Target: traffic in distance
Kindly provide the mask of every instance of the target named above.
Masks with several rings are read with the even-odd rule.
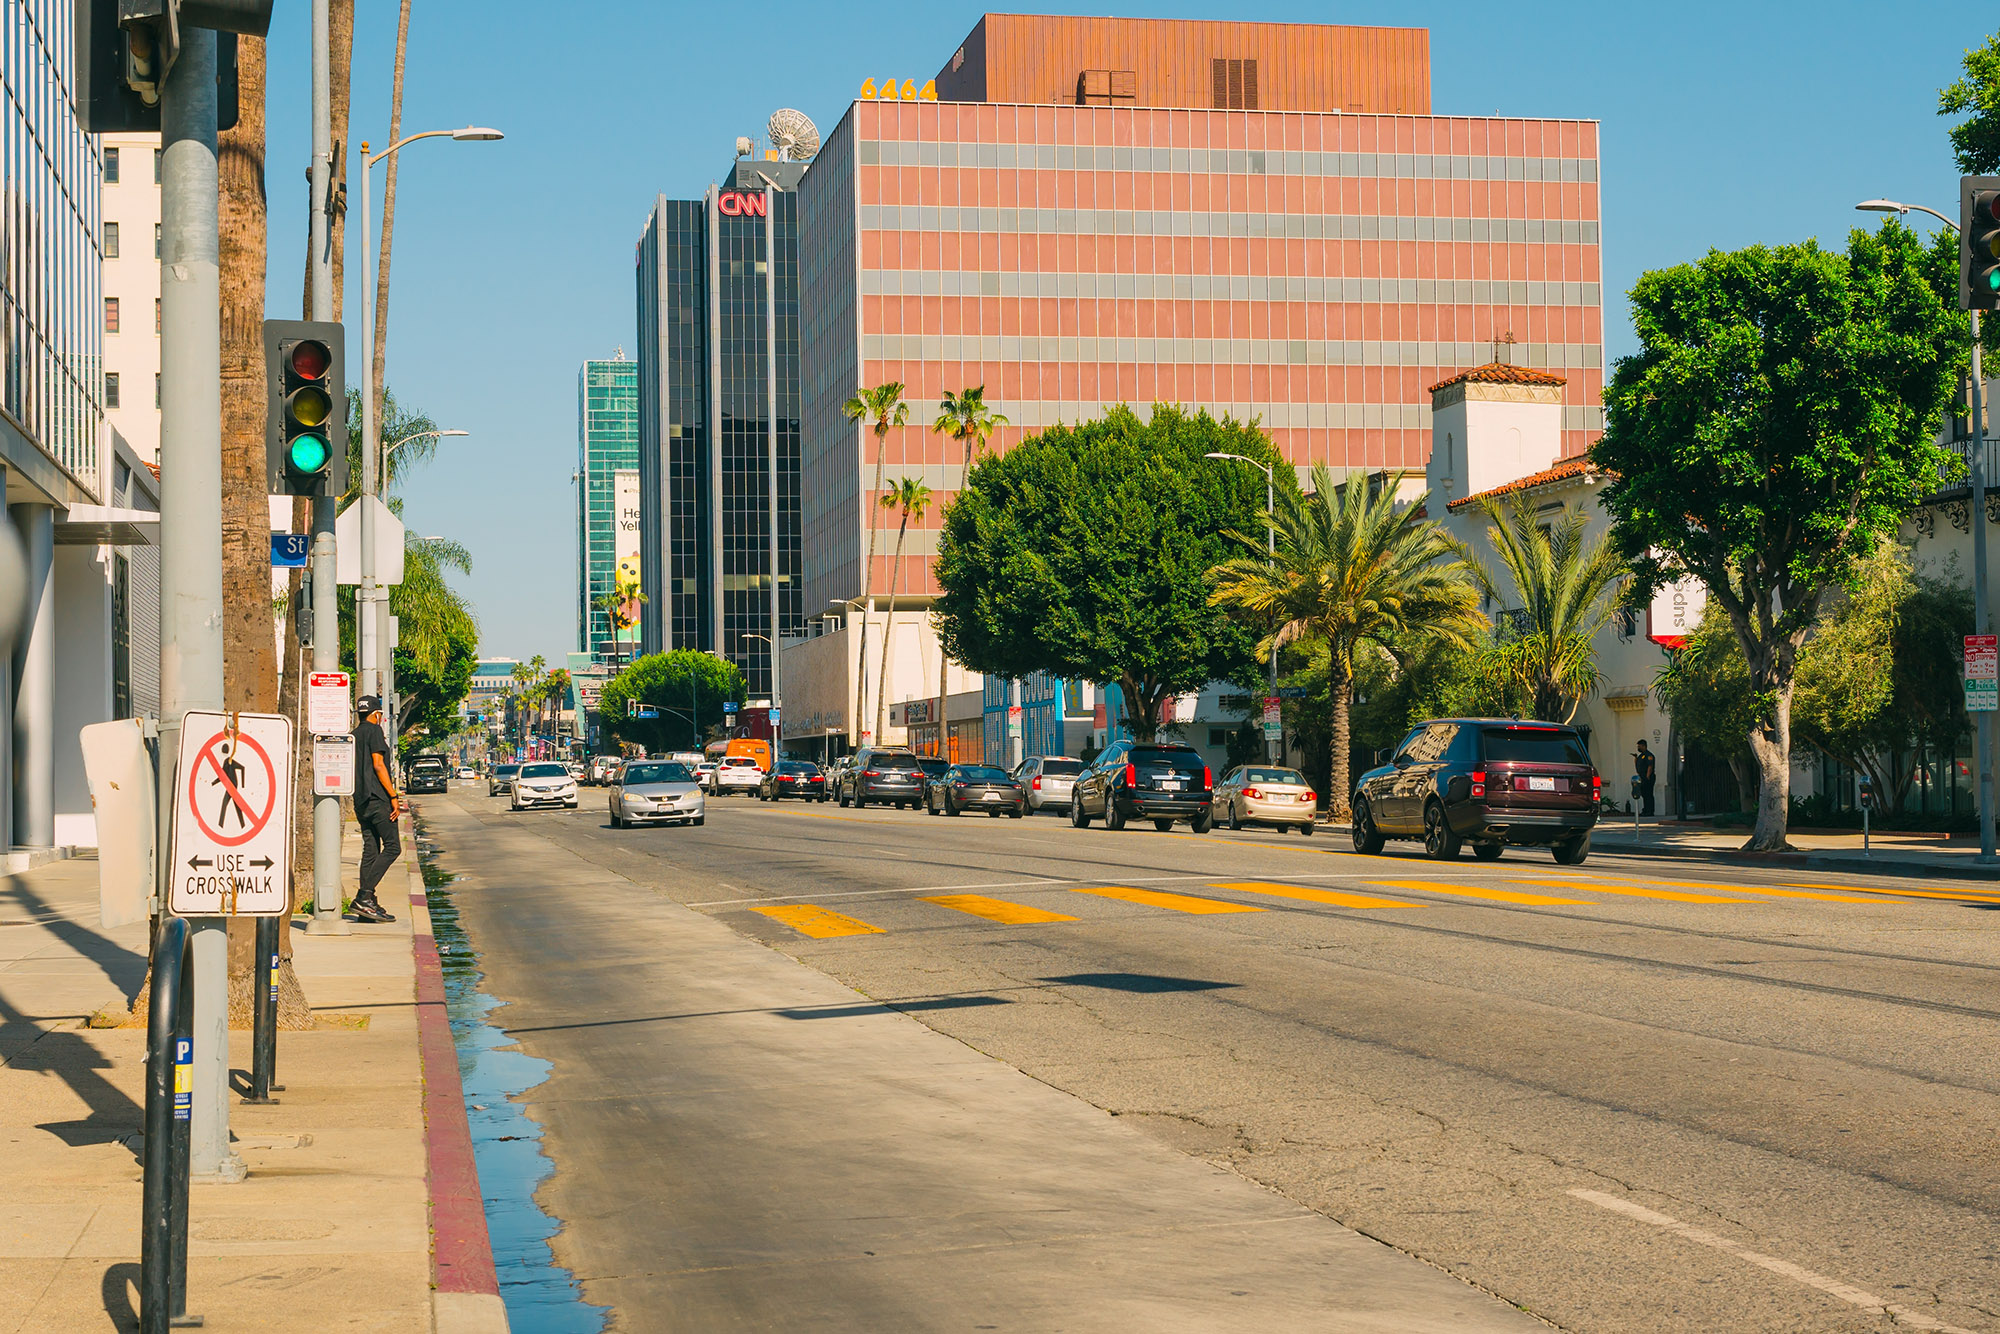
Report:
[[[886,807],[944,817],[1055,814],[1079,829],[1100,821],[1113,831],[1148,822],[1162,832],[1180,823],[1201,834],[1219,825],[1313,836],[1319,817],[1320,795],[1300,770],[1252,762],[1217,774],[1195,748],[1178,742],[1119,739],[1091,758],[1033,755],[1012,767],[947,761],[900,746],[869,746],[829,764],[773,755],[769,741],[738,738],[713,757],[690,751],[637,758],[601,755],[586,762],[492,762],[482,776],[489,796],[507,796],[515,812],[541,807],[578,808],[584,785],[605,788],[611,827],[704,824],[706,800],[740,795],[765,802],[802,801],[851,808]],[[1455,860],[1466,847],[1480,860],[1493,860],[1508,846],[1545,849],[1563,866],[1583,863],[1606,793],[1580,733],[1566,725],[1513,719],[1460,718],[1427,721],[1412,728],[1382,764],[1359,775],[1350,794],[1352,843],[1357,851],[1374,854],[1390,840],[1417,840],[1434,860]],[[446,768],[439,757],[422,756],[411,765],[413,791],[421,768],[425,783],[443,784]]]

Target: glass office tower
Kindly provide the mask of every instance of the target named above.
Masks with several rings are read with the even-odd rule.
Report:
[[[806,164],[738,159],[726,177],[700,200],[657,199],[637,247],[639,473],[641,502],[642,652],[692,648],[718,653],[743,668],[753,696],[772,692],[772,640],[799,628],[799,360],[796,186]],[[777,505],[771,512],[769,459],[777,459]],[[772,570],[771,546],[775,518],[778,569]]]
[[[601,599],[618,587],[618,568],[637,569],[639,564],[638,364],[624,359],[621,352],[616,360],[587,360],[580,369],[578,382],[577,549],[578,609],[578,649],[606,660],[629,653],[637,641],[637,625],[615,632]]]

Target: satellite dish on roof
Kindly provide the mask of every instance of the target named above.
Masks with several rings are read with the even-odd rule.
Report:
[[[811,120],[802,112],[788,108],[781,108],[772,114],[767,125],[768,139],[784,161],[807,161],[817,153],[820,146],[819,132]]]

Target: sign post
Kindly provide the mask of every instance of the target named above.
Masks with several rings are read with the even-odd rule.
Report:
[[[168,875],[168,912],[182,916],[275,916],[290,913],[292,721],[283,715],[188,711],[181,732],[175,780],[172,852]]]

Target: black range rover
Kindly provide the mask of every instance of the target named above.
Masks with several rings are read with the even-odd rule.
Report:
[[[1469,842],[1480,860],[1496,859],[1507,845],[1547,846],[1558,863],[1574,866],[1586,860],[1602,785],[1579,732],[1569,726],[1535,721],[1478,718],[1434,720],[1418,725],[1398,744],[1391,762],[1362,774],[1353,793],[1353,841],[1356,851],[1373,855],[1390,838],[1421,839],[1432,858],[1451,859]]]
[[[426,792],[443,793],[447,791],[450,770],[446,759],[441,756],[425,754],[410,759],[406,787],[410,793]]]

